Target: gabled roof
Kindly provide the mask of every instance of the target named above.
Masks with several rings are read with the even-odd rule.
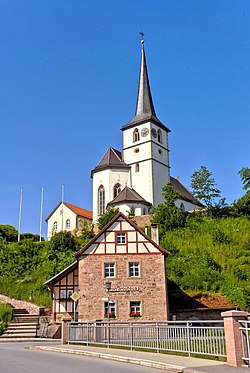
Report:
[[[119,151],[111,147],[109,147],[102,158],[101,159],[97,166],[91,171],[91,177],[93,177],[93,173],[102,170],[109,168],[123,168],[128,169],[131,167],[125,163],[122,159],[122,153]]]
[[[146,58],[144,48],[144,41],[142,41],[142,52],[140,69],[140,73],[138,89],[137,101],[135,115],[130,121],[130,122],[123,126],[122,130],[132,127],[140,123],[146,122],[150,120],[157,124],[161,127],[169,132],[171,132],[157,117],[154,106],[151,93],[147,69]]]
[[[204,205],[194,197],[192,193],[179,181],[181,180],[171,177],[170,178],[170,182],[174,190],[180,194],[182,199],[184,200],[200,207],[204,207]]]
[[[107,204],[110,205],[115,204],[113,205],[119,204],[124,202],[139,203],[149,206],[152,204],[147,201],[133,189],[126,186],[112,201]]]
[[[87,210],[74,205],[70,204],[66,202],[63,202],[63,204],[66,206],[78,216],[86,218],[92,220],[92,211]],[[45,220],[46,221],[50,220],[49,219],[54,213],[62,203],[62,202],[60,202],[50,214]]]
[[[51,286],[49,285],[57,282],[69,273],[76,269],[77,269],[78,263],[76,260],[75,262],[74,262],[63,270],[54,276],[50,279],[45,282],[44,285]]]
[[[90,240],[88,244],[75,254],[76,258],[83,254],[107,229],[116,221],[120,219],[120,217],[126,221],[137,231],[149,241],[153,246],[159,250],[162,254],[166,255],[170,254],[168,253],[170,252],[162,248],[157,244],[148,236],[132,221],[123,214],[124,213],[119,212],[100,232],[94,237]]]

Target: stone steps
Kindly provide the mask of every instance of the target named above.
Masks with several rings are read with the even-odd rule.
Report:
[[[23,339],[36,338],[37,336],[37,328],[39,321],[39,315],[32,315],[25,309],[13,309],[13,318],[10,324],[3,334],[0,338],[5,339]]]

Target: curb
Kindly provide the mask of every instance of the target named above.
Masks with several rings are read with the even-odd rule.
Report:
[[[54,352],[85,356],[104,359],[133,364],[143,366],[169,371],[177,373],[184,373],[184,371],[185,367],[154,361],[127,357],[116,355],[100,353],[93,352],[81,350],[74,350],[70,349],[53,347],[43,346],[34,346],[29,349],[36,350]]]

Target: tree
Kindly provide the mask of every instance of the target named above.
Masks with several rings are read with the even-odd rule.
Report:
[[[235,201],[233,205],[232,210],[233,214],[237,215],[238,216],[243,215],[250,216],[250,191],[247,191],[243,196]]]
[[[77,242],[75,238],[70,232],[66,231],[62,231],[53,235],[50,241],[49,242],[49,248],[54,252],[70,252],[68,251],[76,252],[79,248]]]
[[[98,227],[100,231],[110,220],[111,220],[119,213],[119,209],[113,206],[112,206],[108,208],[106,212],[99,217],[98,222]]]
[[[2,225],[1,223],[0,228],[0,240],[4,241],[2,242],[8,242],[6,243],[13,242],[17,242],[18,236],[18,232],[13,226],[9,225]]]
[[[159,233],[161,237],[166,230],[171,230],[185,226],[185,218],[179,209],[175,205],[175,201],[180,198],[179,193],[175,192],[172,187],[171,183],[167,183],[162,189],[162,194],[165,200],[165,201],[157,206],[153,210],[153,217],[152,222],[159,224]]]
[[[77,241],[82,247],[86,245],[94,236],[95,235],[93,229],[93,224],[89,223],[86,221],[82,221],[82,224],[80,229],[75,229],[75,237]]]
[[[243,189],[246,190],[250,188],[250,168],[246,167],[242,167],[242,169],[237,173],[240,175],[242,183],[243,183]]]
[[[210,209],[214,207],[218,207],[219,206],[221,201],[224,205],[225,203],[225,199],[221,199],[220,201],[216,203],[215,199],[221,196],[221,191],[215,186],[217,185],[214,178],[213,179],[212,174],[205,166],[201,166],[199,170],[200,171],[195,171],[191,177],[191,186],[194,196],[202,202]]]

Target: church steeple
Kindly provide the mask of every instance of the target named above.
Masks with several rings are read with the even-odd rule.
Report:
[[[135,115],[129,123],[122,127],[122,130],[126,129],[147,121],[151,120],[155,123],[159,125],[168,131],[169,131],[160,121],[157,117],[156,114],[153,102],[148,75],[144,45],[144,40],[141,40],[142,48],[141,59],[140,70],[137,99]]]
[[[141,115],[154,116],[156,117],[156,115],[153,103],[150,87],[148,76],[144,46],[144,40],[141,41],[142,45],[142,52],[141,59],[140,74],[138,90],[137,102],[135,115],[137,116]]]

